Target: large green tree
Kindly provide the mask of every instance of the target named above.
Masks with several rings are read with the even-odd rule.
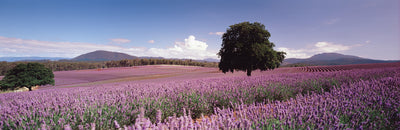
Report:
[[[32,87],[38,85],[45,85],[50,84],[54,85],[55,81],[54,80],[54,75],[51,69],[47,68],[43,65],[38,63],[31,63],[23,64],[23,63],[17,65],[6,73],[5,77],[2,80],[3,84],[9,88],[26,87],[31,91],[32,91]]]
[[[252,71],[258,69],[262,71],[279,67],[284,58],[286,53],[284,52],[275,51],[273,48],[275,44],[269,41],[270,33],[266,30],[264,25],[260,23],[256,22],[252,23],[248,22],[242,22],[242,23],[231,25],[223,35],[222,40],[222,46],[218,54],[221,59],[219,65],[219,69],[224,73],[229,71],[233,73],[234,69],[235,70],[247,71],[247,75],[250,76]]]

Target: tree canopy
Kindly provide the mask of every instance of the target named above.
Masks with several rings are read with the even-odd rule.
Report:
[[[285,57],[285,52],[274,51],[273,47],[275,47],[274,43],[269,41],[270,33],[266,30],[264,25],[260,23],[256,22],[252,23],[248,22],[242,22],[242,23],[231,25],[223,35],[222,38],[222,46],[218,54],[221,59],[219,65],[219,69],[224,73],[229,71],[233,73],[234,69],[235,70],[247,71],[247,75],[250,76],[252,71],[258,69],[262,71],[279,67]]]
[[[51,69],[47,68],[43,65],[38,63],[28,63],[26,64],[19,64],[7,72],[5,76],[2,80],[2,84],[10,88],[25,87],[26,87],[31,91],[32,91],[32,87],[38,85],[45,85],[50,84],[54,85],[55,81],[54,80],[54,75]]]

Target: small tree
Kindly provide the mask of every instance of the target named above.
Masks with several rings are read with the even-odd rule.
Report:
[[[232,25],[228,28],[226,33],[223,34],[222,40],[222,46],[218,54],[221,58],[219,65],[219,69],[224,73],[230,71],[233,73],[234,70],[238,70],[247,71],[247,75],[250,76],[252,71],[258,69],[262,71],[269,69],[273,69],[278,67],[285,57],[286,52],[280,52],[273,50],[274,45],[275,44],[269,41],[270,33],[266,30],[264,25],[256,22],[255,23],[243,22],[238,24]]]
[[[9,88],[26,87],[31,91],[33,86],[50,84],[54,85],[55,81],[54,80],[54,75],[51,69],[47,68],[43,65],[38,63],[28,63],[26,64],[19,64],[7,72],[5,76],[2,80],[3,84]]]

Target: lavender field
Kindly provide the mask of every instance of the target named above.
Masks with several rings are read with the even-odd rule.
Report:
[[[400,63],[391,63],[389,64],[377,64],[364,67],[355,65],[342,67],[346,69],[320,68],[315,69],[303,68],[281,68],[269,71],[257,72],[249,78],[243,73],[227,74],[217,73],[215,68],[189,67],[174,67],[181,72],[177,73],[170,68],[161,72],[157,71],[149,72],[152,77],[144,78],[128,78],[133,76],[127,73],[142,75],[137,77],[145,77],[145,70],[140,70],[135,72],[135,68],[125,72],[126,77],[120,77],[118,81],[98,82],[110,78],[92,80],[98,83],[90,84],[89,79],[79,82],[74,79],[58,77],[55,87],[45,87],[36,91],[0,94],[0,129],[148,129],[286,129],[400,129]],[[107,75],[113,78],[112,74],[124,75],[122,72],[114,73]],[[73,75],[79,72],[61,72]],[[81,87],[82,83],[88,83]],[[104,72],[93,72],[108,74]]]

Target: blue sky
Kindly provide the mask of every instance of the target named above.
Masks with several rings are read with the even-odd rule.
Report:
[[[254,1],[250,0],[231,1],[217,0],[194,1],[190,0],[164,0],[156,1],[152,0],[130,1],[111,0],[107,1],[91,0],[64,1],[58,0],[49,1],[29,0],[24,1],[16,0],[0,0],[0,57],[40,56],[47,57],[67,57],[71,58],[81,54],[97,50],[117,51],[137,56],[160,56],[168,58],[190,58],[195,59],[218,58],[216,54],[219,50],[222,42],[221,35],[231,25],[246,21],[263,23],[271,34],[270,41],[274,42],[277,50],[287,51],[289,58],[306,58],[318,53],[331,52],[360,56],[366,58],[392,60],[400,60],[400,20],[400,4],[398,0],[305,0],[299,1],[281,0],[277,1],[267,0]]]

